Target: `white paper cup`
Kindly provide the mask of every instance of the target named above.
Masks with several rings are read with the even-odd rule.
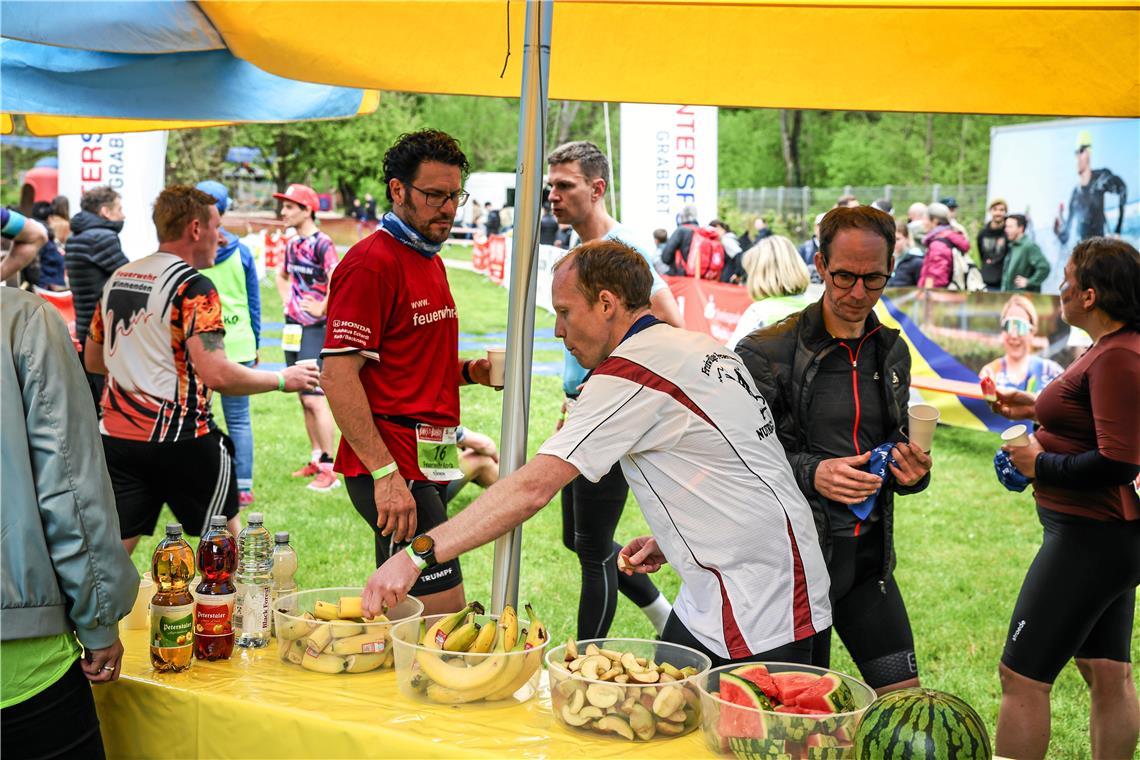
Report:
[[[297,366],[307,366],[318,367],[318,359],[302,359],[298,360],[294,363]]]
[[[909,436],[910,442],[916,444],[926,453],[931,452],[934,433],[940,414],[936,407],[926,404],[916,404],[909,407],[908,411],[909,421]]]
[[[1001,437],[1004,444],[1011,447],[1024,447],[1029,445],[1028,427],[1023,424],[1017,424],[1008,428],[1001,433]]]
[[[504,387],[505,365],[505,347],[487,347],[487,358],[490,363],[490,382],[493,387]]]
[[[154,592],[154,582],[147,578],[141,578],[135,602],[130,612],[123,620],[123,626],[128,630],[137,630],[144,629],[148,626],[149,618],[149,605]]]

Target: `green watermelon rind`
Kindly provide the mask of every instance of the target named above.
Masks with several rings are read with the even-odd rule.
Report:
[[[891,760],[904,757],[938,757],[944,760],[988,760],[992,757],[990,741],[984,722],[970,705],[956,696],[923,688],[909,688],[888,693],[875,700],[864,714],[855,735],[855,757],[859,760]],[[931,746],[936,737],[941,737],[943,746]]]
[[[754,702],[747,705],[740,705],[764,712],[768,712],[772,711],[773,707],[772,703],[759,687],[751,681],[733,673],[721,673],[721,683],[723,684],[725,679],[729,679],[729,683],[734,685],[751,695]],[[723,686],[721,692],[723,696]]]
[[[820,681],[826,681],[832,684],[831,690],[822,696],[824,703],[836,714],[849,712],[855,710],[855,699],[850,687],[841,675],[834,673],[828,673],[820,676]],[[799,699],[803,696],[804,692],[809,691],[812,687],[796,695],[796,704],[805,707],[814,707],[814,705],[801,705]]]
[[[735,737],[729,739],[729,748],[737,758],[777,758],[786,754],[786,743],[782,740],[763,738],[749,738]]]

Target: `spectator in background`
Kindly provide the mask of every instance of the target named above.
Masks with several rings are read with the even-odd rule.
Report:
[[[1039,392],[1064,371],[1057,362],[1033,354],[1033,340],[1038,330],[1038,314],[1032,301],[1023,295],[1012,295],[1001,310],[1000,322],[1005,353],[1003,357],[997,358],[985,365],[979,373],[979,379],[991,378],[999,388],[1023,390],[1034,394]]]
[[[353,197],[352,206],[350,210],[350,215],[356,222],[356,229],[358,240],[365,236],[366,211],[359,197]]]
[[[228,359],[248,367],[257,366],[259,355],[261,316],[260,289],[256,265],[251,252],[233,233],[221,226],[220,233],[225,242],[219,245],[209,276],[220,297],[225,328],[224,347]],[[254,502],[253,485],[254,444],[248,395],[223,395],[221,400],[227,431],[234,444],[239,507],[245,508]],[[203,181],[196,188],[215,198],[220,217],[224,216],[230,204],[228,189],[217,181]]]
[[[369,192],[365,194],[365,201],[364,205],[366,229],[369,234],[375,231],[378,225],[378,218],[377,202],[374,196]],[[314,211],[319,210],[319,206]]]
[[[815,268],[815,255],[819,248],[819,242],[820,224],[825,214],[820,212],[815,218],[813,230],[813,236],[799,246],[798,252],[808,269],[812,282],[822,282]]]
[[[720,234],[720,240],[725,252],[725,262],[720,277],[720,282],[731,283],[740,283],[743,277],[743,269],[741,261],[742,244],[726,223],[720,220],[713,220],[709,225]]]
[[[669,237],[662,249],[661,256],[669,269],[668,274],[675,276],[685,276],[685,270],[683,260],[688,256],[692,240],[693,230],[698,227],[697,210],[694,205],[685,205],[681,212],[678,226]]]
[[[33,217],[43,225],[47,233],[48,239],[38,251],[36,259],[37,269],[34,278],[29,277],[28,281],[33,285],[45,290],[62,291],[67,289],[64,259],[56,240],[53,227],[49,222],[52,214],[52,204],[47,202],[36,202],[33,207]]]
[[[850,208],[858,207],[860,204],[855,195],[846,194],[841,196],[837,201],[835,207],[839,208],[843,207]]]
[[[66,246],[65,265],[73,299],[76,317],[76,339],[82,348],[85,344],[90,324],[105,283],[115,271],[129,262],[122,249],[119,237],[125,219],[119,194],[107,185],[92,188],[83,194],[80,202],[81,210],[71,220],[71,235]],[[104,383],[104,375],[88,372],[87,376],[96,408],[100,406]]]
[[[927,204],[920,202],[914,202],[908,208],[908,225],[912,238],[916,241],[921,242],[926,232]]]
[[[58,246],[63,253],[71,233],[69,206],[69,201],[66,196],[58,195],[51,202],[51,209],[48,216],[48,224]]]
[[[653,267],[657,273],[663,275],[668,273],[668,267],[662,259],[661,254],[668,237],[668,232],[663,228],[656,228],[653,233],[655,248]]]
[[[953,248],[965,252],[969,250],[970,245],[964,234],[954,229],[950,224],[950,211],[943,203],[931,203],[927,210],[927,231],[923,239],[923,245],[927,250],[919,276],[919,286],[926,288],[945,288],[949,286],[953,273]]]
[[[799,311],[808,305],[801,296],[805,291],[810,281],[809,273],[792,241],[782,236],[772,234],[743,254],[742,259],[749,294],[754,301],[741,317],[725,347],[733,351],[740,340],[758,328],[774,323],[792,313]]]
[[[885,198],[881,198],[874,201],[871,206],[888,214],[893,214],[893,206],[890,200]]]
[[[980,270],[987,290],[1001,290],[1003,270],[1009,247],[1009,242],[1005,229],[1005,224],[1008,208],[1006,201],[1001,198],[994,198],[989,205],[990,218],[977,235],[977,251],[981,264]]]
[[[910,233],[909,224],[902,220],[897,220],[896,225],[894,255],[895,267],[891,278],[888,282],[887,287],[914,287],[918,285],[920,273],[923,265],[925,253],[922,248],[915,243]]]
[[[1001,291],[1019,291],[1040,292],[1041,286],[1051,271],[1051,267],[1038,245],[1026,236],[1027,219],[1023,214],[1013,214],[1007,217],[1005,226],[1009,247],[1002,276]]]
[[[568,250],[574,246],[575,234],[571,225],[560,223],[555,243],[556,247],[562,248]]]
[[[771,235],[772,232],[763,218],[758,216],[753,220],[751,237],[747,230],[744,235],[740,240],[741,250],[747,251],[763,239]]]
[[[0,300],[4,336],[0,344],[0,480],[4,485],[0,555],[3,576],[0,655],[4,671],[0,686],[0,748],[6,757],[106,757],[90,683],[108,683],[119,678],[123,647],[117,631],[118,621],[131,610],[138,589],[138,574],[119,542],[120,526],[99,436],[98,420],[86,397],[89,391],[66,325],[51,305],[29,293],[7,290]]]
[[[456,433],[456,444],[459,450],[459,465],[464,477],[448,483],[445,502],[449,503],[468,483],[473,482],[485,490],[499,480],[499,455],[494,441],[487,435],[459,426]]]
[[[40,249],[48,240],[47,230],[37,221],[28,219],[17,211],[3,208],[0,228],[4,239],[12,242],[12,246],[0,264],[0,281],[5,281],[17,274],[32,262]]]
[[[949,212],[949,223],[952,228],[963,234],[967,234],[965,227],[958,222],[956,217],[958,206],[956,198],[949,196],[941,199],[941,203],[946,206]]]
[[[338,261],[336,246],[327,234],[319,230],[315,222],[319,202],[316,192],[305,185],[291,184],[284,194],[274,194],[282,203],[282,220],[297,231],[297,236],[290,240],[276,281],[285,311],[285,326],[283,332],[283,348],[287,366],[305,362],[320,364],[320,357],[325,338],[329,283],[332,272]],[[328,492],[342,485],[333,471],[334,422],[324,392],[318,387],[302,390],[298,397],[302,406],[305,425],[311,445],[311,459],[302,467],[292,473],[293,477],[312,478],[307,488],[315,491]]]
[[[500,211],[494,208],[491,202],[486,202],[484,209],[484,222],[487,236],[500,234],[501,228],[501,218]]]
[[[549,203],[544,203],[543,205],[539,228],[539,242],[543,245],[554,245],[558,233],[559,225],[557,219],[553,214]]]

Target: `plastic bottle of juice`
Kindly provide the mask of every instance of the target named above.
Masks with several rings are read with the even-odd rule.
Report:
[[[249,513],[247,526],[238,536],[238,563],[235,581],[237,595],[234,616],[234,625],[237,645],[246,648],[261,648],[268,645],[270,638],[270,622],[272,577],[271,536],[264,526],[262,513]]]
[[[298,589],[294,578],[298,565],[298,559],[295,551],[289,543],[289,532],[281,531],[274,534],[275,543],[272,555],[272,607],[276,610],[276,602],[281,597],[294,593]]]
[[[182,537],[182,526],[177,523],[167,524],[165,538],[159,543],[152,557],[151,571],[156,590],[151,602],[150,625],[150,654],[152,665],[159,672],[176,672],[188,669],[192,664],[194,599],[188,586],[195,573],[194,554],[190,546]]]
[[[225,515],[213,515],[210,520],[209,530],[202,538],[198,548],[198,565],[201,581],[196,589],[197,597],[194,620],[195,655],[198,659],[213,660],[228,659],[232,654],[234,643],[233,615],[236,589],[232,578],[237,562],[237,541],[226,527],[227,521]]]

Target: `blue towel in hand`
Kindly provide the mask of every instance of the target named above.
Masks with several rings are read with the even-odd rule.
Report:
[[[1016,492],[1023,492],[1030,482],[1013,464],[1008,453],[1003,450],[998,450],[994,458],[994,467],[999,481],[1006,489]]]
[[[890,453],[895,444],[888,442],[873,449],[866,470],[884,480],[889,475],[888,465],[898,465]],[[866,519],[875,506],[881,487],[861,503],[847,506],[860,521]]]

